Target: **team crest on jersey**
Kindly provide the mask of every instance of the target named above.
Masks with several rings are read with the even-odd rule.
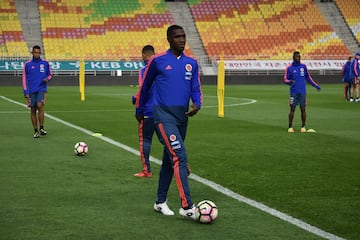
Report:
[[[190,64],[186,64],[185,67],[186,70],[185,75],[185,80],[191,80],[192,76],[192,65]]]
[[[304,71],[305,72],[304,68],[300,68],[300,76],[304,76],[305,75]]]
[[[40,64],[40,72],[45,72],[45,68],[44,64]]]
[[[192,71],[192,65],[190,64],[186,64],[185,67],[186,71],[189,71],[187,72]]]

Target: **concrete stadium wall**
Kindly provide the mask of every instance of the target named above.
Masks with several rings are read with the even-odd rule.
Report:
[[[243,84],[283,84],[283,75],[243,75],[239,76],[231,75],[227,75],[225,79],[226,84],[230,85]],[[137,85],[137,76],[119,76],[99,75],[95,76],[91,75],[86,75],[85,79],[86,85],[90,86],[93,85],[101,85],[105,86],[118,85]],[[55,76],[50,84],[54,86],[71,86],[78,85],[79,80],[77,76],[68,76],[62,75],[60,76]],[[0,86],[22,86],[22,80],[21,76],[7,75],[0,75]],[[313,75],[312,76],[314,80],[320,84],[325,83],[341,83],[341,75]],[[215,85],[217,80],[217,76],[201,76],[201,80],[202,84],[209,85]]]

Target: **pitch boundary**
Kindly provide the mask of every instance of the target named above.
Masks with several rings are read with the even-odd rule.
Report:
[[[210,180],[201,177],[193,173],[192,172],[189,178],[213,189],[227,196],[244,203],[278,218],[282,220],[298,227],[306,231],[329,240],[345,240],[345,239],[325,231],[307,223],[301,220],[279,211],[264,204],[251,199],[246,197],[220,185]],[[46,113],[45,114],[46,117],[64,125],[75,129],[91,136],[95,133],[90,130],[81,127],[68,122],[56,117]],[[105,136],[96,137],[102,140],[113,145],[121,148],[139,157],[139,151]],[[0,96],[0,98],[17,105],[27,108],[28,107],[24,104],[8,98],[4,96]],[[161,166],[162,161],[151,156],[149,160]]]

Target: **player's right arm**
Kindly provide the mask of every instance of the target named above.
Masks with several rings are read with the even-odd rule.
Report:
[[[29,93],[27,79],[27,67],[28,63],[27,65],[28,62],[26,62],[23,69],[22,84],[23,89],[23,93],[26,98],[29,98]]]
[[[156,64],[154,61],[154,57],[150,57],[149,61],[145,70],[142,85],[139,89],[139,92],[137,96],[138,97],[136,103],[136,118],[138,121],[144,118],[144,107],[146,102],[149,97],[149,93],[152,85],[155,79],[157,70],[156,69]]]
[[[289,67],[290,69],[291,65],[290,63],[286,68],[285,70],[284,77],[284,83],[290,85],[290,86],[294,84],[295,81],[292,79],[290,78],[292,78],[290,74]]]

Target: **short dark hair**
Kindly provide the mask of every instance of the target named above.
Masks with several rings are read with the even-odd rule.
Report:
[[[38,45],[34,45],[36,46],[33,46],[32,50],[38,49],[41,50],[41,47]]]
[[[296,55],[300,55],[300,52],[298,51],[294,51],[293,53],[293,57]]]
[[[155,53],[155,50],[153,46],[151,45],[145,45],[142,50],[142,53],[145,54],[150,53],[151,54]]]
[[[183,27],[182,27],[178,25],[172,25],[168,27],[167,32],[167,38],[169,39],[172,34],[174,30],[180,29],[183,30]]]

